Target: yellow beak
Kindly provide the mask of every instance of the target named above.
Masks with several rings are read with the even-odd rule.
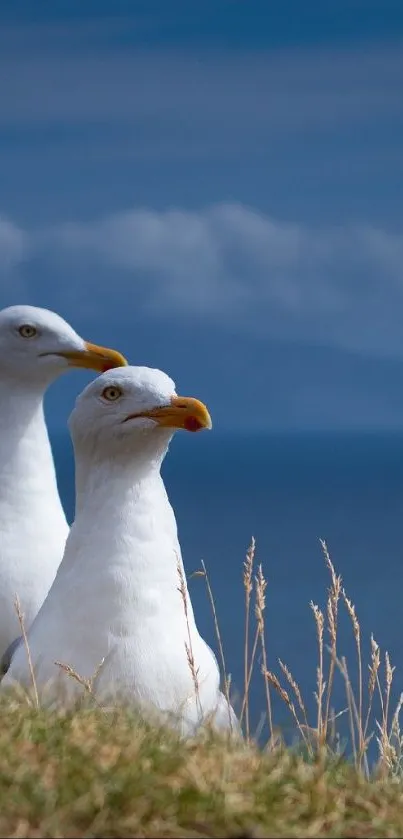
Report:
[[[202,429],[212,429],[212,423],[210,415],[206,406],[200,401],[195,398],[176,396],[171,398],[169,405],[158,407],[136,414],[131,415],[126,418],[127,420],[139,417],[149,418],[155,421],[159,426],[168,428],[179,429],[184,429],[191,432],[196,432]]]
[[[123,366],[127,366],[127,360],[118,351],[87,342],[86,341],[84,350],[78,351],[63,351],[58,354],[67,359],[69,366],[76,368],[92,369],[99,372],[105,372],[110,369]]]

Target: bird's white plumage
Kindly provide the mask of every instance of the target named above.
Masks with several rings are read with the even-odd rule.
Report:
[[[83,677],[90,678],[104,658],[97,682],[98,695],[123,698],[142,707],[173,715],[185,733],[192,731],[204,719],[210,717],[221,727],[237,727],[236,719],[219,689],[219,672],[215,656],[198,633],[184,574],[175,516],[159,471],[173,431],[146,417],[126,418],[169,403],[175,392],[173,381],[156,369],[127,367],[104,374],[86,388],[78,399],[70,420],[76,466],[76,517],[67,541],[65,553],[53,585],[29,633],[29,643],[38,685],[56,691],[56,659],[70,665]],[[19,647],[2,685],[6,686],[14,681],[31,684],[25,649]],[[198,686],[196,690],[187,658],[186,645],[194,657]],[[72,695],[80,689],[76,682],[64,674],[58,674]],[[179,588],[178,562],[185,582],[187,618]],[[119,390],[120,396],[109,402],[101,395],[110,385]]]
[[[58,376],[69,368],[69,361],[63,353],[85,354],[87,344],[61,317],[50,311],[30,306],[14,306],[0,311],[0,604],[0,656],[20,632],[14,601],[18,594],[27,627],[31,624],[51,585],[62,557],[69,528],[59,496],[53,459],[44,415],[43,398],[48,387]]]

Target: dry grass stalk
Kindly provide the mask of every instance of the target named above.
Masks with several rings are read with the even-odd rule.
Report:
[[[364,753],[364,741],[365,743],[363,720],[363,686],[362,667],[361,636],[360,625],[356,613],[355,607],[351,601],[347,596],[344,587],[342,590],[342,596],[348,612],[352,625],[356,645],[358,665],[359,692],[358,709],[358,733],[359,743],[358,748],[359,762],[361,763]]]
[[[249,666],[247,682],[243,697],[240,716],[240,720],[241,724],[244,716],[246,704],[249,700],[249,696],[250,686],[251,681],[256,657],[259,640],[259,630],[256,626],[252,649],[249,661]]]
[[[241,724],[245,714],[245,724],[246,738],[249,743],[250,737],[249,695],[251,671],[249,663],[249,637],[250,615],[250,606],[253,587],[253,571],[255,551],[255,539],[252,537],[250,546],[247,551],[244,563],[243,577],[243,581],[245,597],[245,628],[244,651],[244,695],[240,719]],[[256,654],[258,632],[255,636],[256,641],[252,653]]]
[[[301,723],[295,708],[295,706],[286,690],[281,685],[277,677],[273,672],[266,670],[263,674],[265,678],[275,689],[288,708],[293,718],[307,748],[308,752],[312,755],[312,748]],[[310,729],[308,725],[306,729]]]
[[[390,730],[391,736],[394,731],[399,731],[399,718],[401,709],[403,706],[403,693],[401,693],[394,713],[392,718]]]
[[[255,594],[256,598],[255,605],[255,613],[257,624],[257,628],[260,640],[262,655],[262,671],[264,675],[268,672],[266,647],[265,638],[264,609],[265,611],[265,594],[267,583],[264,577],[261,564],[258,567],[257,575],[255,578]],[[267,678],[264,678],[269,731],[269,742],[273,745],[273,727],[271,701],[269,682]]]
[[[341,659],[337,658],[336,663],[344,679],[347,701],[351,740],[353,752],[354,762],[357,767],[359,765],[356,741],[356,728],[358,729],[360,724],[358,712],[353,690],[348,670],[345,656],[342,656]]]
[[[245,673],[246,675],[244,687],[244,693],[240,716],[240,720],[241,726],[247,707],[248,709],[248,719],[249,717],[249,697],[250,685],[256,658],[258,644],[260,635],[258,626],[256,626],[252,648],[250,656],[249,655],[249,628],[250,606],[250,596],[253,584],[252,581],[255,550],[255,541],[253,537],[245,560],[243,581],[245,593],[245,603],[248,614],[245,620],[245,642],[244,651]],[[246,727],[247,740],[249,738],[249,718]]]
[[[389,716],[390,694],[393,678],[395,667],[391,665],[389,654],[386,650],[385,655],[385,666],[386,688],[385,716],[385,722],[387,722]]]
[[[204,561],[202,559],[202,571],[205,581],[209,599],[212,611],[219,652],[220,659],[224,682],[224,694],[226,699],[228,711],[230,733],[232,733],[233,727],[230,700],[230,688],[231,678],[227,673],[224,652],[214,598],[207,571]]]
[[[376,722],[380,735],[377,739],[378,744],[381,754],[381,760],[383,764],[382,770],[390,770],[397,761],[397,753],[392,741],[391,733],[388,728],[390,701],[390,695],[395,667],[391,666],[390,658],[387,650],[385,653],[385,676],[384,699],[381,703],[382,713],[382,722]],[[398,705],[392,720],[392,727],[395,718],[395,726],[400,709]],[[380,689],[380,683],[378,678],[379,691]]]
[[[293,690],[297,700],[300,709],[303,715],[305,725],[308,730],[310,727],[307,718],[306,709],[299,686],[288,667],[279,659],[279,663],[280,667],[290,686]]]
[[[397,744],[394,747],[394,762],[389,768],[393,775],[396,776],[401,777],[403,766],[403,736],[400,730],[400,725],[399,720],[400,716],[400,712],[403,706],[403,693],[401,693],[394,713],[392,719],[389,734],[389,740],[390,744]]]
[[[331,579],[331,585],[328,593],[327,608],[327,626],[330,639],[330,659],[327,683],[324,723],[325,726],[324,737],[326,741],[328,734],[328,722],[331,718],[330,707],[332,693],[337,652],[338,605],[340,597],[342,581],[341,576],[337,575],[330,557],[326,541],[321,539],[320,542],[327,567],[330,573]]]
[[[15,596],[14,604],[17,615],[26,652],[34,696],[35,707],[39,710],[39,698],[35,675],[28,639],[25,624],[24,617],[18,596]]]
[[[183,569],[179,557],[177,557],[177,571],[180,583],[178,589],[182,599],[186,622],[188,635],[188,640],[185,644],[187,662],[191,673],[194,686],[196,701],[196,705],[198,712],[200,722],[203,717],[203,712],[201,704],[198,674],[198,668],[196,668],[192,645],[188,613],[187,591]]]
[[[75,681],[83,687],[85,692],[92,695],[92,690],[90,680],[83,677],[75,671],[73,667],[63,662],[56,660],[55,665],[61,669],[67,676]]]
[[[379,646],[371,634],[371,662],[368,666],[369,670],[368,691],[368,704],[366,717],[363,732],[364,736],[364,740],[366,740],[367,736],[369,722],[372,709],[375,687],[379,680],[378,673],[380,665],[380,650]]]
[[[53,663],[70,678],[77,682],[84,690],[84,694],[89,695],[98,708],[102,709],[101,705],[97,700],[95,694],[96,682],[105,663],[106,657],[103,657],[92,676],[88,678],[82,676],[71,666],[63,662],[57,660]]]
[[[317,723],[316,727],[318,742],[323,743],[323,731],[324,727],[323,722],[323,698],[325,687],[323,665],[323,646],[324,618],[323,613],[318,606],[311,601],[310,606],[313,612],[315,620],[317,634],[319,661],[317,669],[317,691],[316,695],[317,703]]]

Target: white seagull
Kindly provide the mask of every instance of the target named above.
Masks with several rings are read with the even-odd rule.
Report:
[[[59,496],[52,453],[44,416],[43,397],[49,385],[62,373],[71,368],[90,368],[101,371],[127,363],[118,352],[85,342],[63,319],[53,312],[30,306],[13,306],[0,311],[0,383],[1,391],[0,414],[0,656],[21,632],[14,604],[17,595],[28,628],[42,604],[53,581],[62,557],[69,528]]]
[[[82,688],[55,665],[56,660],[70,666],[83,678],[91,678],[102,663],[96,683],[98,697],[128,701],[175,723],[184,735],[192,734],[202,722],[210,719],[214,727],[239,730],[236,716],[219,689],[220,678],[216,658],[197,630],[182,561],[175,516],[159,471],[175,429],[198,430],[212,427],[208,410],[198,399],[176,396],[174,383],[163,371],[142,367],[127,367],[107,372],[88,385],[77,400],[69,421],[75,455],[76,477],[76,514],[55,581],[29,632],[28,641],[38,688],[51,704],[60,695],[61,681],[68,701]],[[20,643],[0,689],[17,682],[28,687],[32,683],[25,647]]]

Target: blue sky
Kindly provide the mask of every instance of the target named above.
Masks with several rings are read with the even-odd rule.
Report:
[[[0,13],[0,306],[22,301],[54,308],[90,339],[119,346],[133,362],[163,367],[176,381],[180,390],[206,399],[219,428],[343,428],[399,427],[403,426],[403,10],[401,2],[365,0],[314,1],[170,0],[30,3],[3,0]],[[62,423],[83,380],[71,375],[51,395],[53,421]]]

